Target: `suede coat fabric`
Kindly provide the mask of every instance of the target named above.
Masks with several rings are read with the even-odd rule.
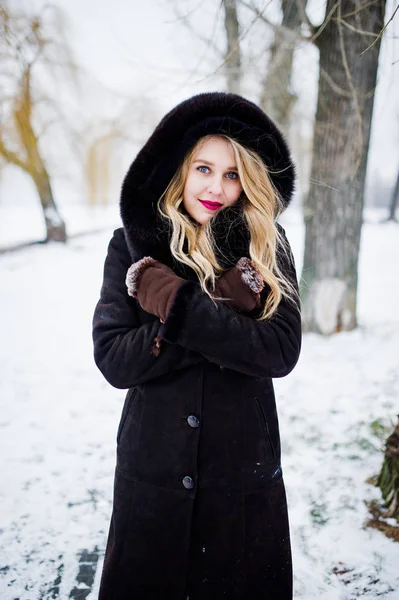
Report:
[[[221,302],[216,304],[202,291],[195,272],[175,261],[169,250],[170,228],[156,213],[155,205],[185,153],[203,134],[225,132],[259,152],[269,167],[279,172],[274,182],[287,206],[292,195],[294,171],[286,144],[277,129],[258,107],[238,96],[216,93],[199,95],[183,103],[165,117],[133,163],[122,187],[121,210],[124,227],[116,230],[108,248],[100,299],[96,307],[93,324],[95,362],[111,386],[128,390],[117,435],[117,457],[112,514],[101,583],[99,600],[258,600],[292,600],[292,569],[286,499],[280,461],[280,440],[272,378],[285,376],[296,366],[301,346],[301,321],[299,311],[284,298],[271,320],[256,321],[259,309],[240,314]],[[179,289],[164,324],[141,308],[137,301],[126,293],[125,277],[130,264],[148,255],[165,263],[186,280]],[[212,221],[217,244],[223,251],[219,258],[225,269],[234,265],[240,257],[249,257],[249,236],[243,217],[240,201],[233,208],[222,210]],[[291,253],[278,252],[278,260],[296,287],[296,275]],[[151,353],[156,336],[163,339],[158,357]],[[267,285],[260,295],[264,302],[268,292]]]

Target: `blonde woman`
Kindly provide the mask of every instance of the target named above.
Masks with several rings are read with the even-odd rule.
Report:
[[[285,376],[295,367],[301,348],[301,323],[297,282],[292,255],[283,230],[275,221],[291,200],[294,182],[294,169],[286,143],[274,124],[256,105],[237,95],[206,92],[183,102],[164,117],[133,163],[125,179],[121,196],[122,228],[115,230],[105,263],[104,280],[93,323],[95,362],[111,386],[128,390],[117,436],[117,463],[115,475],[113,509],[101,583],[99,600],[256,600],[292,600],[292,569],[287,508],[280,459],[280,442],[272,378]]]

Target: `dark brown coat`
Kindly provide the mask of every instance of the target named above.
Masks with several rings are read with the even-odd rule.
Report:
[[[117,458],[113,510],[99,600],[206,600],[235,599],[292,600],[292,571],[286,501],[280,461],[280,442],[272,378],[288,375],[297,362],[301,344],[301,323],[299,311],[284,299],[270,321],[256,321],[257,310],[242,315],[220,302],[216,305],[202,292],[194,272],[174,262],[168,251],[168,230],[156,221],[155,210],[134,218],[140,209],[137,199],[152,201],[150,176],[134,198],[128,175],[122,195],[123,228],[116,230],[109,246],[100,300],[94,312],[93,334],[96,363],[111,385],[128,390],[117,437]],[[150,253],[152,257],[167,263],[187,281],[180,288],[164,325],[154,316],[143,311],[137,301],[128,296],[125,284],[126,273],[131,263]],[[226,237],[223,221],[215,222],[216,238],[227,252],[226,269],[242,256],[248,256],[248,233],[236,206],[235,225]],[[296,286],[296,278],[293,262],[280,256],[279,261]],[[151,353],[154,338],[159,334],[163,340],[160,355]],[[128,174],[146,168],[139,155]],[[281,137],[277,138],[287,162],[291,159]],[[226,96],[210,94],[209,102],[212,106]],[[293,181],[284,198],[288,204]],[[162,176],[157,162],[157,178]],[[268,292],[266,288],[262,293],[264,301]],[[204,131],[197,127],[200,138]],[[236,102],[238,97],[226,95]]]

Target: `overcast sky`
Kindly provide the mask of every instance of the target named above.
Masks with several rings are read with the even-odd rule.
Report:
[[[182,10],[193,7],[192,21],[203,36],[219,46],[223,46],[220,30],[213,31],[213,15],[220,0],[112,0],[55,0],[55,4],[63,8],[68,18],[69,41],[78,61],[103,85],[123,95],[150,97],[159,107],[159,117],[181,100],[201,91],[220,89],[223,81],[220,74],[209,78],[209,72],[220,64],[211,47],[200,42],[181,24],[174,10],[176,4]],[[369,163],[369,176],[377,172],[389,183],[393,183],[399,164],[399,30],[398,17],[390,24],[382,46],[372,134],[372,145]],[[302,105],[310,117],[315,108],[317,84],[317,51],[306,44],[297,51],[297,71],[294,84]],[[323,17],[324,1],[310,0],[310,14],[315,23]],[[256,45],[261,43],[261,37],[254,26],[245,42],[252,53],[256,55]],[[46,0],[11,0],[11,6],[39,7],[46,4]],[[250,79],[245,94],[257,101],[256,78]],[[388,0],[387,17],[392,15],[395,4],[394,0]],[[103,108],[98,103],[93,106],[93,114]],[[113,109],[112,103],[105,109],[109,114]],[[262,48],[258,47],[258,55],[262,61]]]

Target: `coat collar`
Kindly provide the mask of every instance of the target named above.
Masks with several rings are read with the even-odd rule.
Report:
[[[274,123],[253,103],[237,95],[221,93],[205,93],[193,97],[181,103],[164,117],[133,162],[123,182],[120,206],[127,244],[133,261],[149,255],[187,276],[187,269],[182,265],[177,265],[170,252],[169,243],[171,233],[169,224],[157,214],[156,205],[159,198],[166,188],[186,152],[203,136],[212,133],[224,133],[258,152],[270,170],[273,182],[280,193],[286,208],[291,200],[294,187],[295,171],[286,142]],[[239,201],[236,205],[220,211],[211,221],[216,244],[222,250],[215,253],[224,269],[233,266],[241,256],[249,256],[249,233],[243,217],[242,205]]]

